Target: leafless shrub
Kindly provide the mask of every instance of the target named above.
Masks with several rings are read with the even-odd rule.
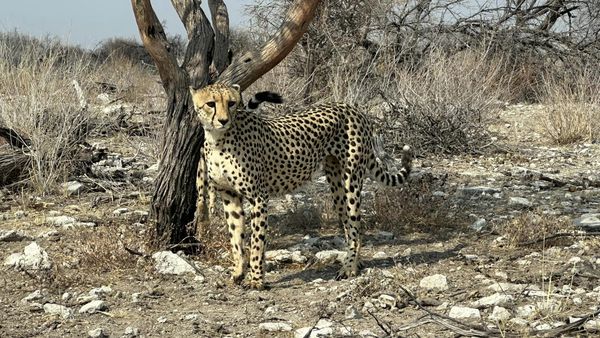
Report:
[[[384,193],[375,193],[374,206],[375,214],[373,218],[378,229],[390,231],[398,235],[414,232],[438,232],[448,229],[457,228],[466,224],[467,220],[460,217],[460,206],[454,205],[452,201],[442,196],[436,196],[432,193],[445,183],[445,177],[435,177],[431,175],[424,175],[421,179],[412,181],[400,191],[396,188],[382,188]]]
[[[503,224],[499,224],[498,228],[501,234],[506,237],[508,244],[513,247],[516,247],[532,241],[544,240],[546,238],[558,233],[572,232],[574,228],[572,223],[568,217],[560,217],[549,215],[545,215],[538,211],[533,211],[520,214],[519,216],[512,219]]]
[[[600,91],[600,73],[596,64],[581,66],[571,65],[567,68],[548,72],[544,81],[540,100],[544,105],[546,114],[543,126],[546,136],[553,142],[557,144],[566,144],[578,142],[588,142],[600,140]]]

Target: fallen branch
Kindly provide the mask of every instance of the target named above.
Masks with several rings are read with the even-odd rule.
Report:
[[[367,312],[368,312],[370,316],[374,318],[377,324],[385,333],[385,334],[389,336],[390,335],[392,331],[389,325],[385,323],[384,323],[369,310],[367,308]]]
[[[566,233],[557,233],[546,237],[533,240],[526,242],[522,242],[517,245],[523,246],[527,246],[547,241],[562,237],[567,237],[588,236],[600,236],[600,232],[592,232],[572,233],[568,233],[564,232]]]

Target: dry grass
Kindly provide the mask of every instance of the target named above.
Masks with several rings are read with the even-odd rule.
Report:
[[[545,104],[547,114],[543,125],[546,136],[555,144],[568,144],[580,142],[592,142],[600,139],[600,72],[593,66],[574,66],[568,69],[560,70],[547,74],[541,94],[541,102]]]
[[[45,195],[56,190],[57,184],[65,181],[77,171],[77,158],[80,152],[80,145],[86,138],[91,128],[104,124],[111,124],[111,116],[101,116],[100,110],[82,106],[73,84],[75,80],[81,87],[88,102],[98,93],[96,82],[110,82],[114,80],[123,93],[117,93],[126,98],[135,99],[134,103],[143,100],[146,92],[150,91],[154,83],[151,73],[125,60],[114,58],[100,64],[91,54],[76,48],[65,47],[52,40],[38,40],[14,33],[0,35],[0,125],[10,128],[31,140],[31,145],[25,151],[30,160],[28,179],[31,186],[37,193]]]
[[[390,231],[398,235],[403,235],[414,232],[439,234],[446,230],[456,229],[465,226],[468,221],[459,210],[459,206],[453,204],[451,200],[442,196],[437,196],[433,194],[437,187],[444,184],[444,178],[435,179],[426,175],[423,179],[412,181],[401,189],[395,188],[383,188],[381,193],[375,192],[374,208],[375,214],[374,218],[376,229]]]
[[[522,214],[498,226],[500,232],[507,240],[510,247],[517,247],[529,242],[538,241],[544,241],[544,239],[558,233],[572,232],[574,228],[572,223],[568,217],[562,217],[546,215],[536,211],[522,213]]]

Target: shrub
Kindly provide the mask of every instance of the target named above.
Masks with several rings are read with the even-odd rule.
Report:
[[[578,142],[590,142],[600,140],[600,73],[597,69],[598,65],[577,65],[569,67],[554,69],[547,72],[540,94],[540,100],[545,107],[544,133],[551,141],[557,144],[566,144]]]

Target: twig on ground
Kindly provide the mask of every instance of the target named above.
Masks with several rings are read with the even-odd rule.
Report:
[[[570,233],[558,233],[542,238],[536,239],[531,241],[518,243],[518,245],[525,246],[531,245],[558,238],[563,237],[574,237],[583,236],[581,237],[590,236],[600,236],[600,232],[590,232],[574,233],[568,232]]]
[[[391,333],[392,332],[390,327],[388,324],[384,323],[376,316],[369,310],[367,310],[370,316],[374,318],[377,324],[385,333],[385,334],[389,336]]]

